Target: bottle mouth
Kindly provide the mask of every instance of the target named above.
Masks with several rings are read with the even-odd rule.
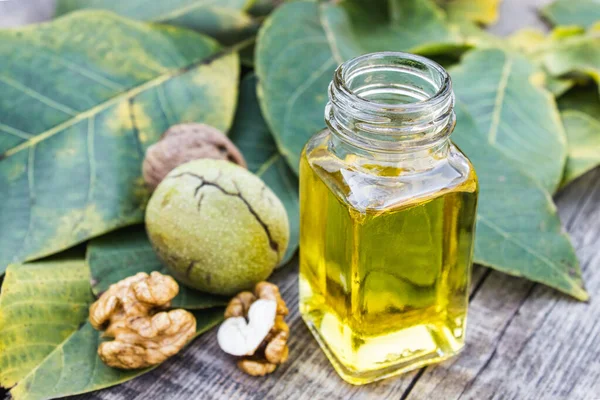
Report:
[[[427,58],[407,53],[397,52],[382,52],[364,55],[350,60],[337,67],[329,89],[329,102],[326,108],[326,120],[331,129],[339,132],[344,139],[364,146],[385,148],[419,146],[435,142],[449,135],[454,125],[454,98],[450,76],[442,66]]]

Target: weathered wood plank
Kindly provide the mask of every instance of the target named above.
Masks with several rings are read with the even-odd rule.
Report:
[[[183,353],[151,373],[118,387],[78,397],[82,399],[156,399],[169,398],[260,399],[264,398],[315,399],[420,398],[429,399],[480,398],[492,394],[488,390],[494,390],[499,399],[524,387],[530,382],[529,375],[515,373],[509,381],[503,378],[511,369],[515,354],[506,359],[507,348],[521,348],[535,344],[539,347],[536,356],[541,362],[530,366],[534,372],[545,359],[544,354],[554,354],[543,347],[549,344],[552,349],[563,347],[575,357],[562,367],[565,371],[577,364],[577,348],[571,348],[569,337],[578,335],[578,331],[564,332],[560,342],[546,342],[547,334],[533,334],[544,323],[547,309],[557,308],[556,319],[579,312],[589,313],[589,304],[578,303],[543,286],[482,268],[475,268],[473,283],[474,293],[470,310],[466,351],[459,357],[437,366],[363,387],[355,387],[344,383],[336,374],[303,323],[297,312],[297,266],[276,273],[273,279],[282,289],[283,295],[292,310],[290,317],[292,336],[290,343],[290,361],[273,374],[264,378],[251,378],[237,370],[232,359],[223,354],[216,345],[215,330],[201,337]],[[591,294],[600,292],[594,286],[593,268],[586,257],[599,243],[581,241],[581,234],[598,237],[600,222],[600,170],[596,170],[575,183],[559,196],[561,217],[572,233],[590,283]],[[553,388],[546,387],[537,398],[535,394],[527,391],[525,399],[552,398]],[[570,393],[574,398],[589,399],[577,393],[586,391],[576,384]],[[581,382],[590,385],[595,384],[594,373],[582,375]],[[491,365],[499,361],[508,361],[504,368]],[[548,374],[545,383],[554,383],[554,374]],[[580,352],[590,352],[589,346],[582,346]],[[530,309],[529,301],[540,309]],[[600,318],[600,310],[596,310],[594,315]],[[556,367],[554,373],[560,375],[560,368]],[[592,361],[589,366],[598,373]],[[533,335],[539,343],[528,338]],[[600,281],[600,272],[594,276]],[[579,326],[568,325],[574,330]],[[526,351],[521,357],[530,356]]]
[[[346,384],[337,376],[298,315],[296,266],[277,272],[273,279],[282,289],[284,297],[293,311],[290,317],[292,334],[290,345],[291,361],[270,376],[263,378],[251,378],[237,370],[233,360],[217,349],[215,331],[202,336],[187,350],[153,372],[118,387],[78,397],[82,399],[181,399],[185,398],[244,399],[280,398],[299,399],[365,399],[370,398],[447,399],[492,397],[507,398],[547,399],[568,390],[554,388],[556,377],[565,375],[572,370],[580,377],[568,393],[573,398],[589,399],[585,386],[597,385],[598,363],[598,350],[592,349],[594,336],[578,335],[583,327],[573,322],[580,321],[580,313],[600,318],[600,311],[590,307],[596,301],[594,295],[600,293],[600,271],[594,275],[599,260],[590,256],[598,247],[600,220],[600,169],[581,179],[559,196],[561,216],[572,233],[585,269],[592,298],[591,304],[578,303],[540,285],[481,268],[475,268],[474,291],[469,317],[467,348],[461,356],[440,365],[363,387],[356,387]],[[551,323],[564,322],[568,328],[552,341]],[[580,358],[586,352],[592,357],[584,368]],[[512,371],[517,361],[529,370]],[[551,364],[553,358],[559,360],[556,365]]]
[[[471,303],[468,325],[468,347],[460,357],[437,367],[427,369],[416,384],[408,399],[479,399],[483,398],[550,399],[590,399],[590,393],[600,393],[600,380],[593,381],[600,373],[600,350],[594,340],[600,339],[600,303],[597,297],[600,293],[600,259],[598,252],[600,248],[600,170],[596,170],[574,184],[558,197],[562,220],[571,235],[584,271],[584,275],[592,299],[590,303],[580,303],[546,287],[496,272],[491,273]],[[587,389],[576,382],[587,380]],[[584,393],[593,388],[595,392]]]
[[[525,399],[586,399],[600,398],[600,280],[600,173],[598,169],[591,177],[578,183],[578,188],[585,194],[568,229],[575,246],[584,271],[584,277],[591,299],[589,303],[580,303],[564,297],[541,285],[536,285],[507,327],[485,369],[480,370],[478,377],[465,392],[465,398],[483,398],[495,392],[494,399],[506,398]],[[502,382],[514,382],[508,386]]]

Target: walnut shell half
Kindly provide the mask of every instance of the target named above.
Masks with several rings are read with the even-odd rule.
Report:
[[[180,165],[193,160],[206,158],[222,160],[226,160],[246,168],[247,165],[241,153],[228,137],[217,129],[206,124],[194,123],[173,125],[162,135],[159,141],[147,149],[142,168],[144,180],[150,189],[154,190],[170,171]]]

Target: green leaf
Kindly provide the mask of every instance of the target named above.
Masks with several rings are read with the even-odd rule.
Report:
[[[478,263],[512,275],[519,276],[550,286],[581,300],[586,300],[588,295],[583,287],[580,268],[574,251],[567,236],[562,229],[555,207],[548,192],[534,180],[523,172],[514,161],[506,157],[488,140],[489,135],[479,129],[476,119],[467,112],[465,106],[459,103],[456,108],[458,123],[452,138],[470,158],[479,178],[480,188],[477,221],[474,261]]]
[[[583,87],[576,87],[570,90],[558,99],[558,104],[567,136],[569,153],[563,179],[562,186],[566,185],[594,167],[600,164],[600,98],[598,88],[594,84]]]
[[[576,72],[584,74],[589,76],[600,84],[600,24],[596,27],[591,29],[586,33],[580,31],[568,29],[559,29],[553,33],[552,38],[536,54],[546,69],[554,76],[560,76],[569,73]]]
[[[12,265],[7,269],[0,299],[0,387],[11,387],[25,376],[49,354],[78,328],[87,318],[89,305],[93,300],[89,280],[89,270],[82,259],[62,258],[19,265]]]
[[[485,133],[489,144],[500,150],[513,163],[536,179],[550,192],[554,192],[560,183],[566,158],[566,140],[564,130],[552,96],[532,82],[537,70],[529,60],[520,54],[498,49],[486,49],[469,52],[463,59],[461,64],[450,70],[457,99],[462,102],[473,117],[479,130]]]
[[[168,272],[156,255],[149,241],[144,227],[139,225],[125,228],[93,240],[88,245],[86,258],[91,271],[92,279],[92,290],[96,296],[107,290],[109,286],[127,277],[132,276],[139,272],[146,272],[159,271],[168,275]],[[172,302],[172,308],[201,309],[226,305],[229,299],[201,292],[180,285],[179,293]]]
[[[555,25],[579,25],[585,27],[590,27],[600,20],[600,0],[556,0],[542,9],[541,14]]]
[[[349,18],[349,27],[358,46],[364,52],[393,51],[408,51],[426,54],[445,52],[456,47],[460,47],[464,44],[458,33],[458,29],[447,24],[445,13],[431,0],[347,0],[340,3],[343,7],[324,7],[322,22],[327,33],[338,36],[337,40],[342,41],[345,29],[342,9]]]
[[[267,20],[259,32],[256,56],[256,70],[259,80],[258,94],[264,116],[275,136],[278,147],[290,166],[297,172],[301,150],[308,138],[324,127],[323,110],[327,100],[327,87],[338,64],[350,58],[369,51],[386,50],[433,52],[456,48],[458,38],[451,28],[444,26],[443,14],[429,1],[406,0],[382,1],[353,0],[337,4],[302,1],[286,3],[279,7]]]
[[[106,366],[97,355],[97,348],[101,341],[100,332],[94,330],[88,322],[82,328],[72,335],[58,347],[39,365],[16,386],[10,392],[14,400],[42,400],[90,392],[123,383],[152,370],[157,366],[139,370],[120,370]],[[222,308],[193,311],[197,321],[196,337],[218,324],[223,318],[223,312]]]
[[[283,157],[279,152],[271,133],[261,113],[256,93],[257,79],[254,74],[249,74],[241,81],[240,94],[235,120],[229,135],[232,140],[243,154],[248,164],[249,170],[257,174],[279,198],[285,206],[290,224],[290,239],[286,253],[280,265],[285,265],[293,256],[298,248],[299,236],[299,225],[298,182],[294,173],[286,163]]]
[[[544,74],[543,81],[543,87],[550,92],[553,96],[557,97],[561,96],[574,86],[576,84],[575,80],[571,79],[565,79],[561,78],[553,77],[547,74]]]
[[[549,91],[556,97],[560,96],[573,87],[577,83],[574,79],[558,77],[553,76],[547,72],[537,54],[540,50],[546,46],[551,39],[540,30],[528,28],[524,28],[511,35],[508,39],[508,44],[510,49],[518,51],[524,54],[539,67],[540,72],[531,80],[539,86],[545,88]]]
[[[212,40],[190,31],[173,27],[137,23],[106,12],[78,12],[46,24],[24,29],[0,31],[0,58],[12,60],[0,69],[0,198],[4,213],[0,213],[0,275],[8,263],[33,259],[52,254],[114,229],[142,221],[147,194],[141,178],[141,165],[145,149],[172,124],[191,121],[204,122],[224,131],[228,130],[233,117],[237,95],[238,55],[230,52],[216,54],[220,47]]]
[[[111,11],[126,17],[143,21],[156,22],[189,28],[212,37],[223,43],[229,44],[237,41],[241,36],[246,37],[254,33],[256,29],[256,25],[253,19],[245,12],[253,2],[248,0],[221,0],[217,2],[213,0],[188,0],[158,1],[130,0],[125,2],[118,0],[58,0],[56,15],[61,15],[81,9],[101,9]]]
[[[593,84],[583,86],[578,86],[570,90],[556,100],[561,112],[567,110],[575,110],[583,112],[595,118],[600,118],[600,93],[597,86]]]
[[[245,11],[253,1],[243,0],[180,0],[158,1],[134,0],[58,0],[56,15],[62,15],[80,9],[101,9],[111,11],[126,17],[143,21],[157,22],[189,28],[212,37],[224,44],[231,44],[236,43],[255,34],[257,26],[253,19]]]
[[[533,53],[538,50],[540,46],[544,44],[547,40],[547,36],[543,31],[533,28],[526,27],[515,32],[508,37],[508,43],[516,49],[523,52],[525,54],[529,55]]]
[[[600,120],[592,117],[583,112],[574,110],[568,110],[561,113],[561,115],[567,135],[568,143],[568,159],[563,180],[563,186],[597,166],[600,165]]]
[[[498,10],[501,0],[437,0],[446,11],[452,20],[457,20],[464,19],[478,23],[485,24],[491,24],[497,21],[498,17]]]

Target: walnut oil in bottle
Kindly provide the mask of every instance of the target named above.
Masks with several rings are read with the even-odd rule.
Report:
[[[341,377],[352,384],[364,384],[446,359],[458,353],[464,345],[478,187],[476,174],[469,160],[449,139],[455,124],[453,93],[449,76],[441,66],[425,58],[403,53],[373,53],[353,59],[339,66],[329,87],[329,102],[324,113],[328,128],[312,137],[303,150],[300,168],[300,311],[305,321]]]

